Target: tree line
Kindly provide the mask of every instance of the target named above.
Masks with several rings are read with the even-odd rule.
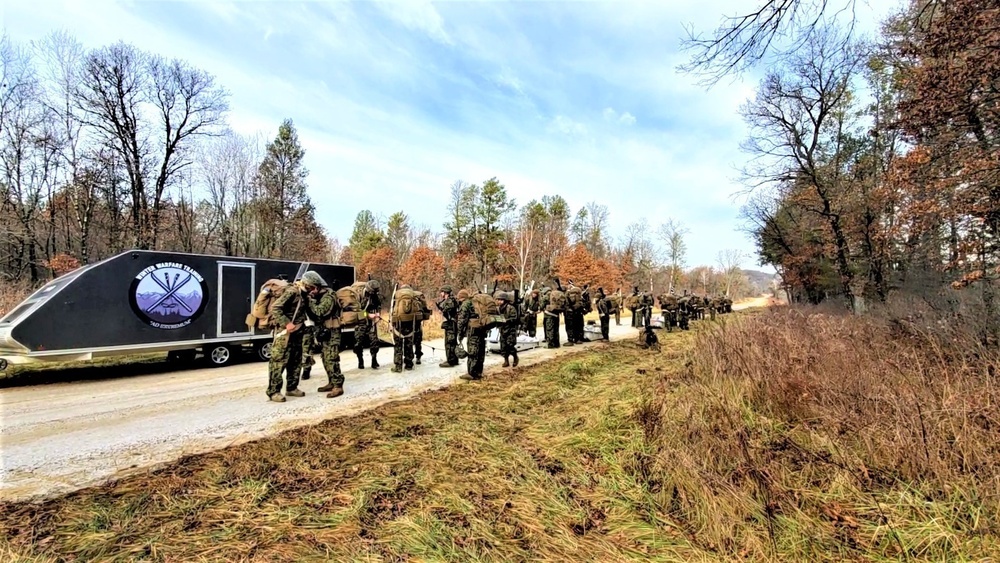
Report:
[[[885,22],[876,38],[866,39],[819,17],[811,18],[794,50],[784,51],[740,111],[751,132],[743,147],[751,157],[743,175],[751,195],[743,212],[763,262],[775,266],[793,300],[817,303],[830,299],[844,300],[858,312],[898,291],[933,299],[952,294],[944,288],[974,288],[965,293],[989,319],[997,319],[996,281],[1000,274],[1000,31],[1000,2],[976,0],[914,0]],[[740,57],[760,56],[761,45],[704,40],[698,65],[725,71],[741,64]],[[766,37],[776,24],[758,25],[718,37]]]
[[[446,282],[461,287],[480,287],[496,280],[517,288],[549,281],[555,276],[606,288],[680,289],[737,296],[756,291],[739,268],[743,257],[736,251],[720,252],[716,265],[686,268],[686,229],[673,219],[656,229],[643,220],[630,224],[620,241],[611,239],[608,207],[592,202],[574,212],[562,196],[552,195],[518,205],[496,177],[475,185],[457,180],[447,193],[447,215],[439,230],[413,227],[411,218],[401,211],[385,218],[364,209],[358,214],[350,240],[341,245],[317,221],[308,189],[305,153],[292,120],[283,121],[275,134],[242,135],[228,128],[229,94],[210,73],[183,61],[147,52],[123,41],[88,50],[68,33],[56,32],[41,40],[18,45],[5,35],[0,40],[0,186],[0,277],[30,288],[73,269],[132,248],[239,256],[339,262],[356,265],[359,277],[369,275],[390,284],[403,281],[428,289]]]

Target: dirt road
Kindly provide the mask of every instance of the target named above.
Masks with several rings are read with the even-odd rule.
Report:
[[[391,374],[391,349],[383,349],[379,357],[383,366],[377,371],[357,369],[351,351],[341,355],[346,378],[345,395],[331,400],[315,390],[327,382],[320,363],[313,369],[314,377],[299,386],[307,395],[278,404],[266,399],[266,364],[255,363],[124,378],[20,387],[0,390],[0,499],[21,500],[69,492],[188,455],[205,452],[331,418],[353,414],[389,402],[460,382],[464,367],[438,368],[443,356],[441,340],[428,342],[437,352],[425,351],[423,364],[413,371]],[[551,350],[539,348],[521,354],[523,366],[582,349],[578,346]],[[622,326],[611,326],[612,340],[627,338],[636,334],[625,318]],[[497,354],[486,354],[487,375],[503,361]],[[766,305],[766,300],[738,305],[734,308]],[[585,346],[599,350],[599,342]]]

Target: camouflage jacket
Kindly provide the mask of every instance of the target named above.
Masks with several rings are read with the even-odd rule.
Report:
[[[444,318],[444,323],[455,323],[457,319],[459,305],[457,300],[450,295],[449,295],[436,305],[441,312]]]
[[[598,298],[597,303],[597,312],[600,317],[605,317],[609,316],[612,311],[613,305],[610,298],[605,297],[603,298]]]
[[[320,322],[324,322],[340,314],[340,304],[334,291],[327,289],[319,293],[317,297],[310,296],[308,299],[308,311],[313,320]]]
[[[524,298],[522,305],[523,311],[527,314],[537,314],[540,310],[540,299],[534,296],[530,294]]]
[[[499,308],[499,312],[505,319],[505,323],[500,328],[501,333],[508,334],[513,334],[516,336],[520,320],[517,309],[518,308],[509,303],[504,303]]]
[[[475,311],[471,297],[460,304],[458,312],[458,333],[460,338],[463,336],[468,334],[469,328],[469,322],[475,315]]]
[[[290,285],[274,302],[271,306],[271,316],[273,325],[282,329],[289,323],[293,323],[297,325],[302,325],[307,318],[307,306],[302,292],[294,285]]]

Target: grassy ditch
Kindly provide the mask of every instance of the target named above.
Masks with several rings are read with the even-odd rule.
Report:
[[[460,385],[347,418],[183,460],[161,470],[39,504],[0,504],[0,554],[26,561],[78,560],[127,561],[524,561],[807,561],[986,560],[1000,552],[998,399],[988,350],[929,346],[934,339],[885,322],[787,312],[735,314],[683,333],[661,334],[662,351],[639,350],[631,341],[590,349],[527,368],[492,373],[481,383]]]

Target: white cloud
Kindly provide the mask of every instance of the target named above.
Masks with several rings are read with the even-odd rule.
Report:
[[[444,22],[441,16],[429,0],[407,0],[403,1],[378,1],[374,4],[389,17],[410,29],[423,32],[435,40],[445,44],[452,45],[453,41],[444,28]]]
[[[634,125],[636,122],[636,118],[628,112],[625,112],[619,117],[618,121],[626,125]]]

